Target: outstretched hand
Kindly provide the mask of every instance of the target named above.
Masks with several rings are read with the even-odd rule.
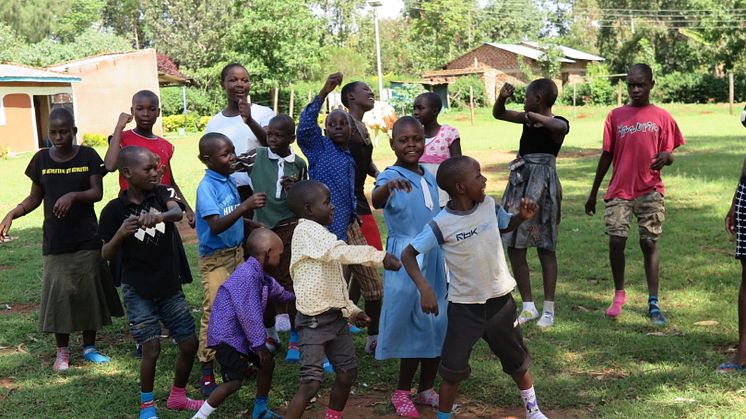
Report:
[[[411,184],[408,180],[400,178],[396,178],[398,179],[393,179],[386,183],[386,186],[391,193],[394,190],[400,190],[406,192],[411,192],[412,188]]]

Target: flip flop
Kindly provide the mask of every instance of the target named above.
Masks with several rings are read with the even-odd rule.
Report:
[[[728,374],[737,373],[741,373],[746,372],[746,366],[740,364],[728,362],[727,363],[723,363],[719,365],[719,366],[716,370],[717,373]]]

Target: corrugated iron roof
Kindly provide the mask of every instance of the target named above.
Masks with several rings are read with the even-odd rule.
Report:
[[[557,45],[562,51],[565,56],[570,59],[590,61],[605,61],[605,58],[561,45]],[[529,41],[525,41],[521,44],[537,49],[541,48],[537,42]]]
[[[534,60],[538,60],[545,52],[535,48],[527,45],[513,44],[485,43],[491,46],[497,48],[530,58]],[[575,63],[575,61],[567,57],[563,57],[559,59],[560,62],[569,63]]]
[[[82,78],[43,69],[13,64],[0,64],[0,82],[29,82],[52,83],[65,83],[80,82]]]

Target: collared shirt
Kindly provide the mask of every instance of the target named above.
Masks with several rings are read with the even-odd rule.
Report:
[[[216,295],[213,305],[208,326],[207,338],[208,346],[213,347],[223,343],[229,345],[239,352],[245,355],[257,352],[265,346],[266,335],[263,318],[263,314],[268,304],[284,303],[290,301],[294,298],[293,294],[287,291],[270,276],[266,274],[258,260],[250,256],[247,261],[240,265],[220,287]]]
[[[465,211],[450,210],[447,206],[433,219],[410,244],[420,253],[424,253],[439,245],[443,250],[449,272],[450,282],[448,301],[461,304],[483,304],[489,299],[499,297],[510,292],[517,285],[508,269],[499,230],[508,227],[511,217],[502,207],[496,207],[492,197],[486,197],[484,202],[476,204],[472,209]]]
[[[356,217],[355,207],[356,203],[354,187],[355,175],[355,163],[349,150],[341,148],[329,139],[323,135],[318,123],[318,117],[323,101],[317,96],[304,110],[300,117],[297,132],[298,144],[309,162],[309,172],[310,178],[324,183],[329,189],[331,193],[331,203],[335,206],[334,217],[330,230],[341,240],[347,240],[347,230],[350,224]]]
[[[342,265],[360,264],[373,267],[380,266],[386,253],[371,246],[351,246],[338,239],[323,226],[313,221],[301,218],[294,232],[291,247],[291,260],[289,269],[296,297],[296,307],[299,312],[308,316],[314,316],[332,309],[341,309],[344,317],[353,318],[361,311],[349,298],[348,288],[343,276]]]
[[[127,237],[122,243],[120,249],[122,258],[121,265],[121,282],[132,286],[141,297],[150,299],[170,296],[181,289],[180,269],[174,234],[175,226],[173,222],[162,222],[151,228],[140,227],[134,234]],[[105,242],[111,241],[125,220],[132,215],[139,216],[143,213],[162,213],[168,211],[167,203],[172,200],[183,207],[183,203],[173,188],[158,184],[154,190],[148,193],[140,204],[130,201],[127,189],[106,205],[101,213],[99,228],[101,239]]]
[[[205,218],[216,215],[223,217],[235,210],[241,202],[236,186],[232,179],[210,169],[206,169],[205,174],[197,189],[196,204],[196,227],[199,244],[199,255],[204,256],[212,254],[217,250],[236,247],[242,244],[244,230],[243,218],[239,218],[231,227],[217,235],[212,232]]]
[[[287,194],[282,188],[280,181],[283,176],[291,177],[296,181],[308,179],[308,170],[305,160],[291,151],[289,156],[282,158],[274,153],[267,147],[258,147],[256,157],[251,176],[255,192],[266,192],[266,201],[264,207],[254,209],[254,220],[264,224],[269,228],[273,228],[280,222],[290,219],[297,218],[287,205]]]

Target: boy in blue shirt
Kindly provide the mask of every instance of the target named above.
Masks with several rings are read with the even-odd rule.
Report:
[[[214,299],[219,288],[223,283],[244,260],[241,244],[244,236],[244,221],[243,216],[246,212],[263,206],[265,201],[265,193],[256,193],[241,203],[237,188],[230,175],[234,170],[236,159],[233,143],[224,135],[219,133],[207,133],[199,141],[199,158],[207,167],[205,174],[197,189],[196,206],[196,227],[199,244],[199,265],[204,292],[203,311],[200,328],[198,357],[202,365],[202,378],[200,384],[203,394],[208,395],[216,388],[213,371],[214,351],[207,347],[207,328]]]

